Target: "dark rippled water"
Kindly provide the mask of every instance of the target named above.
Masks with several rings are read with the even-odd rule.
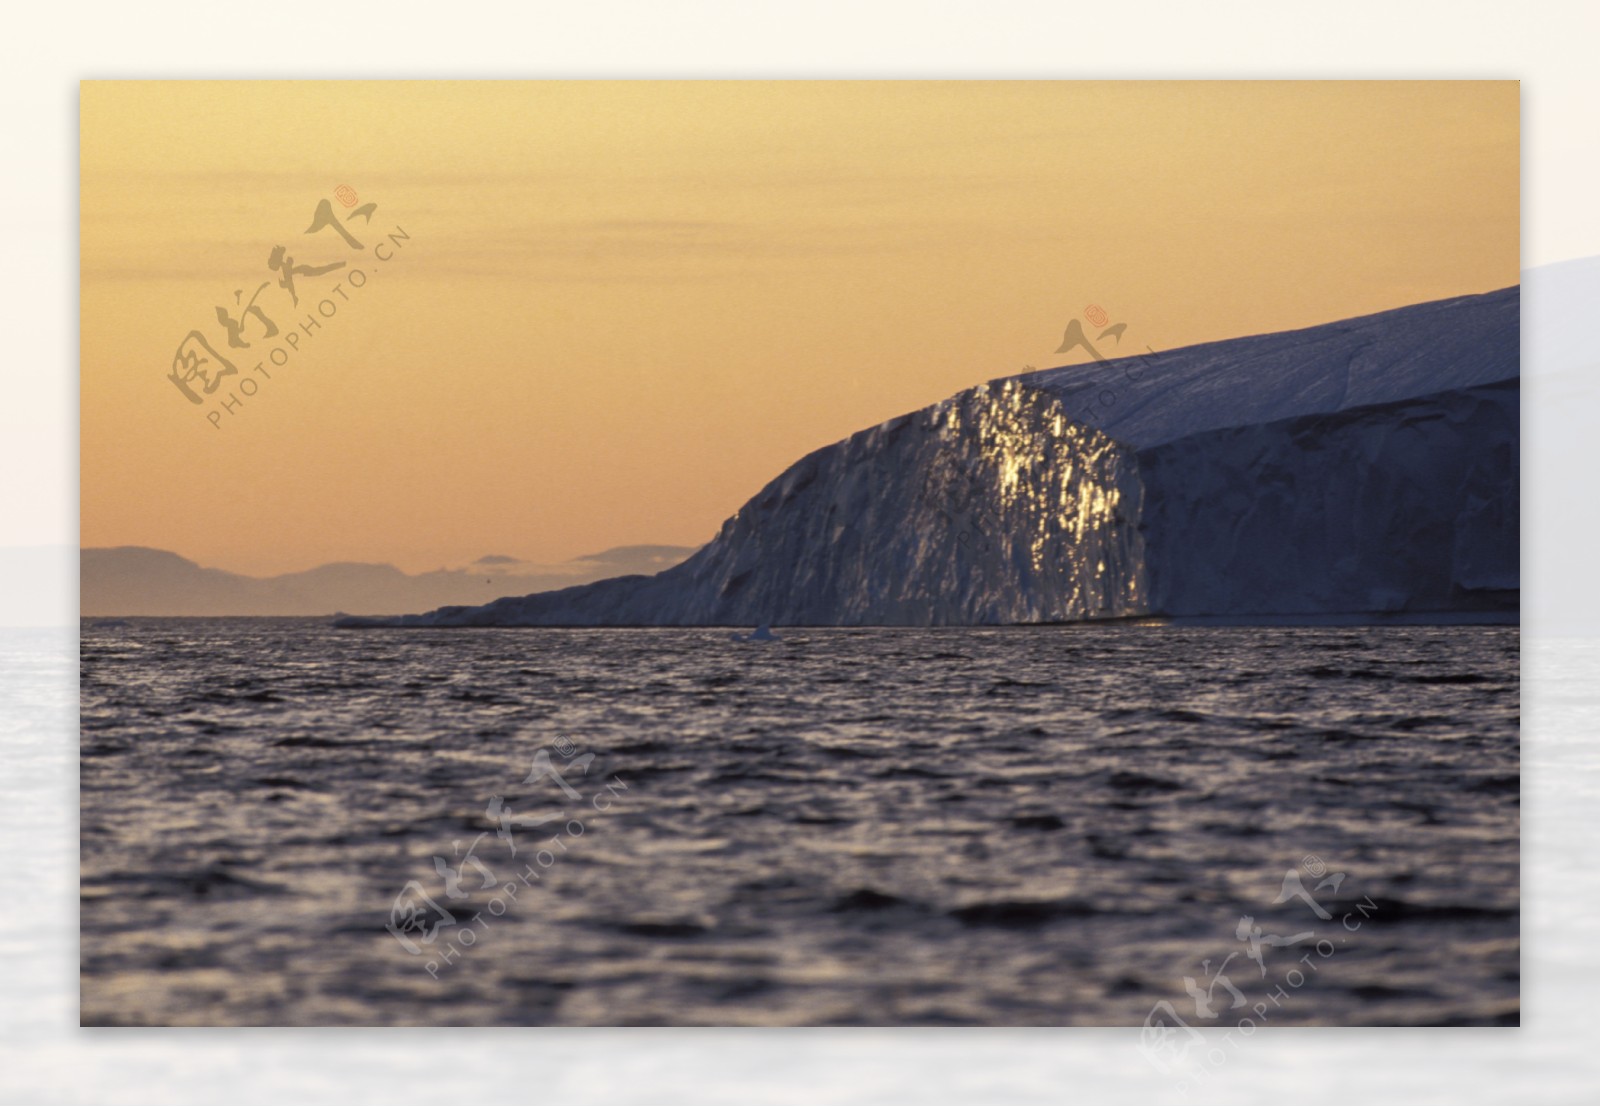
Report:
[[[1218,985],[1208,1024],[1183,986],[1187,974],[1204,990],[1218,966],[1251,1007],[1268,999],[1267,1024],[1498,1024],[1518,1021],[1518,631],[1514,628],[1090,628],[785,631],[781,643],[732,643],[721,630],[334,631],[317,620],[85,620],[81,654],[81,1018],[85,1024],[1140,1024],[1161,1001],[1192,1025],[1215,1026],[1247,1013]],[[488,814],[492,796],[522,822],[564,811],[564,822],[510,826],[515,860]],[[550,777],[524,784],[541,748],[577,798]],[[1290,870],[1330,920],[1296,896],[1276,905]]]

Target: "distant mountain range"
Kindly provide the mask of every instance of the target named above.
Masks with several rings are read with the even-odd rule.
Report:
[[[463,569],[443,569],[412,575],[387,564],[342,562],[270,577],[254,577],[202,566],[171,551],[135,546],[83,549],[80,553],[82,616],[175,616],[385,614],[457,604],[481,603],[502,595],[557,589],[630,574],[653,574],[678,564],[695,551],[690,547],[642,545],[619,547],[554,565],[538,565],[502,555],[487,555]]]

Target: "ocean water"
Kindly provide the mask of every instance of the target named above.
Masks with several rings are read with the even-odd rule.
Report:
[[[907,630],[781,630],[778,643],[731,642],[725,630],[338,630],[303,619],[89,619],[81,639],[81,1020],[84,1024],[1085,1025],[1412,1025],[1516,1023],[1519,1019],[1519,631],[1513,627],[1186,628],[1139,626]]]

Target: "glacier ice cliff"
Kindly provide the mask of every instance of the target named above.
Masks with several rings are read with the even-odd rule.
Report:
[[[1139,616],[1212,618],[1419,615],[1470,612],[1516,613],[1519,593],[1519,289],[1515,287],[1298,330],[1077,365],[993,381],[815,451],[778,476],[727,520],[711,543],[671,570],[417,615],[339,620],[345,626],[952,625],[1038,623]]]

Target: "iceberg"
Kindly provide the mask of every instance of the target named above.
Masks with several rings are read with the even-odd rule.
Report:
[[[982,384],[808,454],[761,489],[697,553],[666,571],[412,615],[339,619],[340,626],[917,626],[1058,623],[1114,618],[1297,619],[1475,616],[1515,619],[1519,596],[1519,287],[1300,329],[1032,372]]]

